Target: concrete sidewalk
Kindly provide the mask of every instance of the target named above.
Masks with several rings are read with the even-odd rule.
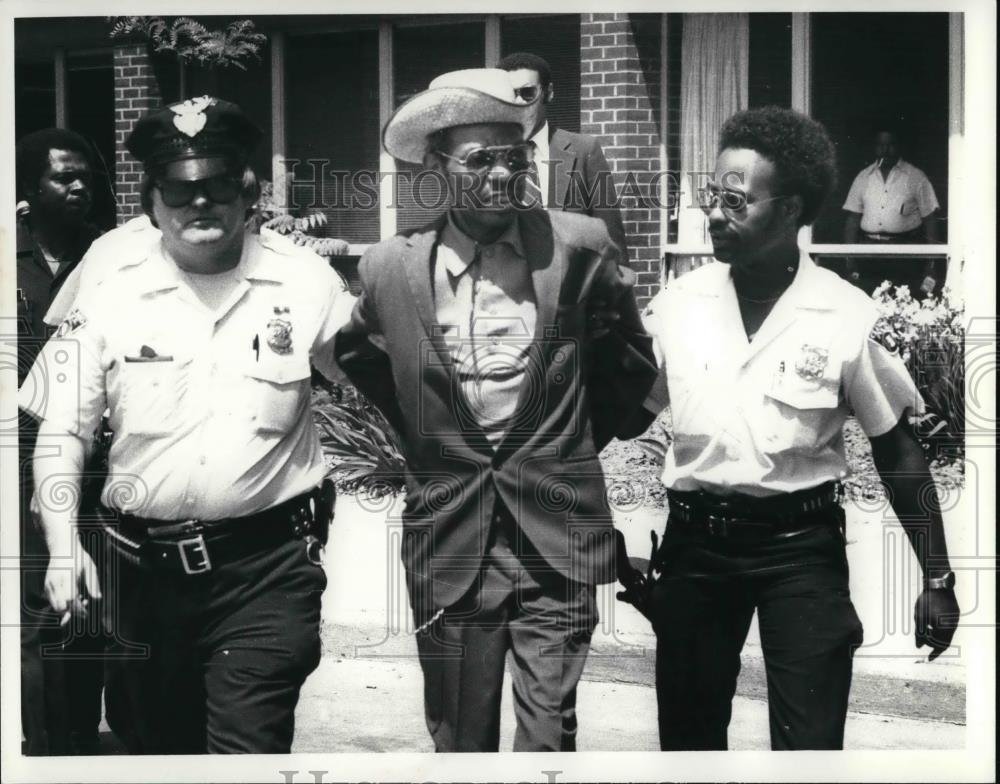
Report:
[[[412,636],[402,636],[386,641],[348,626],[327,625],[324,629],[324,655],[321,665],[304,686],[297,712],[294,752],[433,752],[433,748],[423,717],[423,681]],[[579,726],[578,749],[582,751],[658,751],[655,690],[648,684],[615,681],[591,660],[579,688],[578,705]],[[845,749],[910,749],[941,750],[965,748],[965,727],[958,723],[851,710],[846,727]],[[729,734],[731,750],[769,750],[767,702],[751,696],[736,697]],[[509,678],[502,708],[500,751],[510,751],[513,745],[514,721]],[[757,676],[744,670],[740,692],[747,693],[747,683]],[[371,656],[372,644],[382,651],[380,657]],[[358,658],[358,651],[366,652],[365,658]]]
[[[340,498],[326,558],[329,583],[323,606],[327,652],[320,668],[305,687],[297,742],[317,750],[309,730],[316,711],[349,730],[358,701],[373,708],[375,717],[381,700],[393,709],[407,743],[429,744],[422,718],[421,675],[415,655],[412,626],[399,554],[401,501],[397,497],[374,501],[345,496]],[[965,669],[962,649],[969,631],[960,627],[951,650],[931,664],[913,645],[912,607],[919,590],[919,572],[903,532],[883,504],[847,504],[851,595],[865,628],[865,643],[856,656],[846,745],[850,748],[962,748],[965,722]],[[656,749],[653,653],[656,644],[647,620],[629,606],[615,600],[616,586],[602,586],[597,594],[602,620],[596,630],[580,693],[581,748]],[[730,741],[734,748],[767,748],[766,683],[755,621],[745,648]],[[650,529],[662,532],[666,513],[641,507],[615,516],[633,555],[648,556]],[[958,504],[945,517],[950,548],[955,565],[978,552],[976,526],[967,524],[971,514]],[[974,571],[959,580],[959,602],[967,611],[977,607]],[[371,750],[356,728],[343,734],[333,731],[334,742]],[[908,721],[928,727],[926,735],[906,725]],[[504,732],[512,732],[511,717],[505,717]]]

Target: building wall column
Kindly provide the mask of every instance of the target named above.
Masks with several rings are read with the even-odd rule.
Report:
[[[599,138],[613,172],[629,243],[629,261],[637,275],[636,294],[641,308],[659,289],[661,279],[659,182],[664,178],[659,176],[663,139],[661,131],[661,49],[662,23],[660,14],[593,13],[581,15],[581,131]]]
[[[142,173],[142,166],[126,149],[125,142],[137,121],[151,110],[162,106],[160,90],[146,45],[130,45],[115,46],[113,56],[115,100],[115,128],[116,140],[115,173],[118,206],[117,219],[119,225],[142,214],[139,198],[139,185]]]

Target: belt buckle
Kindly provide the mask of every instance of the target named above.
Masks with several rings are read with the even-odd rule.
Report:
[[[706,517],[707,528],[710,535],[722,538],[728,537],[729,533],[728,528],[728,518],[710,513]]]
[[[189,575],[193,575],[207,572],[211,570],[212,566],[203,535],[199,533],[197,536],[181,540],[176,543],[185,573]],[[201,561],[193,565],[189,559],[189,553],[199,556]]]

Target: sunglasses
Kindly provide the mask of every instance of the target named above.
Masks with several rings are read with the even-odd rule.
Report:
[[[540,85],[530,85],[521,87],[514,88],[513,92],[517,98],[519,98],[527,103],[531,103],[537,99],[541,91]]]
[[[713,187],[706,187],[698,189],[699,206],[705,214],[709,214],[717,205],[726,213],[742,213],[749,204],[758,204],[788,198],[788,196],[784,195],[755,200],[751,202],[746,194],[740,191],[724,189]]]
[[[156,182],[161,195],[162,201],[166,206],[174,208],[188,205],[194,198],[196,193],[200,191],[210,200],[218,204],[228,204],[236,200],[242,192],[243,187],[241,179],[226,175],[219,175],[207,179],[192,181],[186,181],[163,179]]]
[[[512,171],[522,171],[530,168],[534,153],[534,145],[527,143],[515,145],[498,146],[474,148],[461,157],[454,156],[439,150],[439,154],[473,171],[480,172],[491,169],[502,159],[507,167]]]

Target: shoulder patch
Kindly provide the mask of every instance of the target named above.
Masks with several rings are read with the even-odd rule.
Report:
[[[81,310],[74,308],[66,317],[55,332],[54,337],[59,338],[65,337],[75,332],[81,328],[87,323],[87,319]]]

